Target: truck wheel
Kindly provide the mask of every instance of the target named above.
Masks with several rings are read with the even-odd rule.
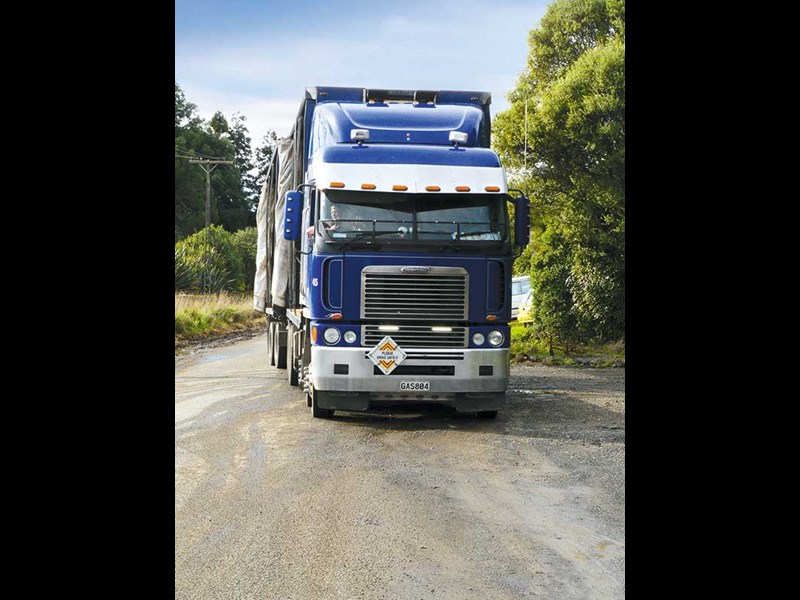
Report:
[[[295,348],[295,334],[297,330],[295,326],[290,322],[287,328],[287,343],[286,347],[287,365],[287,373],[289,384],[292,386],[298,386],[298,379],[297,362]]]
[[[321,392],[315,389],[314,394],[312,401],[312,413],[314,418],[328,418],[332,416],[334,411],[332,409],[328,409],[320,408],[317,401],[324,392]]]
[[[274,353],[274,322],[269,322],[267,328],[267,358],[270,366],[275,366]]]
[[[495,419],[497,416],[498,412],[497,410],[493,410],[491,411],[481,411],[477,413],[477,418],[482,419]]]
[[[275,334],[273,340],[273,353],[275,360],[275,366],[279,369],[285,369],[287,362],[287,350],[286,345],[281,346],[280,342],[282,325],[276,321],[275,326]]]

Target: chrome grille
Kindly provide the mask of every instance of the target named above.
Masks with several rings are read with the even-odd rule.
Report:
[[[393,324],[399,321],[407,321],[449,323],[467,320],[468,308],[467,298],[468,274],[465,269],[453,267],[407,267],[369,266],[362,270],[362,286],[361,311],[363,319],[378,320]]]
[[[399,331],[392,331],[380,330],[378,325],[363,325],[362,330],[362,345],[369,347],[377,345],[387,334],[402,348],[422,347],[427,348],[450,348],[467,347],[467,341],[468,327],[451,327],[452,331],[448,332],[438,331],[432,331],[430,326],[399,325]],[[412,358],[410,352],[407,358]]]

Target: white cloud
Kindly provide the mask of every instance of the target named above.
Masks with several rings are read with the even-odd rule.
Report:
[[[480,0],[462,0],[458,2],[432,2],[412,19],[405,15],[387,13],[371,21],[366,17],[343,28],[322,28],[276,34],[264,31],[221,38],[197,40],[176,39],[176,81],[183,89],[188,100],[198,105],[201,116],[208,119],[218,109],[228,116],[237,111],[243,113],[255,146],[259,144],[267,130],[272,129],[281,136],[289,134],[306,86],[323,85],[404,89],[460,89],[492,92],[492,115],[508,108],[505,96],[513,87],[525,66],[528,32],[537,25],[546,8],[545,2],[520,6]]]

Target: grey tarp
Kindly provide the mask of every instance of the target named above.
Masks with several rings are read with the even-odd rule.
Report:
[[[283,238],[283,218],[286,192],[291,191],[293,167],[293,135],[279,140],[277,150],[277,191],[272,183],[273,177],[268,177],[262,191],[257,211],[257,230],[258,236],[256,261],[257,265],[254,287],[254,309],[263,313],[268,305],[287,306],[285,297],[288,279],[290,242]],[[274,253],[270,255],[271,250],[270,242],[274,243]]]

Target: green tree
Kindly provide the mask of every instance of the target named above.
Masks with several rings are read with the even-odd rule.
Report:
[[[234,151],[230,141],[214,132],[213,128],[198,117],[195,105],[187,101],[181,89],[176,82],[175,183],[175,240],[177,241],[205,227],[206,213],[206,174],[200,166],[190,163],[189,159],[215,159],[228,160],[233,157]],[[237,177],[228,175],[221,185],[218,172],[228,165],[221,165],[212,172],[211,219],[213,223],[220,223],[219,201],[220,192],[224,185],[235,190],[238,185]]]
[[[255,188],[257,192],[257,202],[266,179],[268,170],[270,164],[278,143],[278,135],[270,129],[263,138],[262,145],[257,148],[255,152],[255,165],[256,169],[255,182]]]
[[[218,110],[207,123],[197,116],[197,107],[187,99],[177,82],[175,86],[176,100],[175,232],[176,242],[204,227],[206,222],[206,173],[199,165],[190,163],[189,159],[209,159],[232,160],[233,164],[218,165],[211,171],[211,222],[220,224],[230,232],[255,224],[255,209],[258,199],[254,184],[255,178],[250,139],[245,123],[245,117],[237,113],[229,120]]]
[[[532,255],[531,278],[534,325],[537,335],[548,343],[551,357],[558,343],[563,344],[563,350],[568,353],[581,340],[582,334],[570,283],[571,248],[565,236],[554,228],[548,228],[537,243],[536,252]]]
[[[493,126],[495,147],[512,173],[511,186],[526,189],[531,195],[534,235],[531,271],[534,294],[534,319],[549,327],[549,333],[571,344],[580,336],[588,341],[624,338],[625,175],[625,87],[624,0],[558,0],[550,5],[538,28],[529,35],[530,51],[526,70],[520,77],[516,89],[509,95],[510,109],[498,115]],[[527,102],[527,141],[525,137],[525,106]],[[546,275],[536,275],[536,268],[546,268]],[[554,261],[565,261],[557,269]]]
[[[241,205],[245,218],[246,226],[255,226],[255,215],[258,203],[260,191],[256,184],[255,166],[253,162],[253,154],[250,135],[245,124],[246,117],[239,113],[234,113],[232,123],[228,132],[235,151],[234,159],[234,165],[239,175],[241,193]]]

